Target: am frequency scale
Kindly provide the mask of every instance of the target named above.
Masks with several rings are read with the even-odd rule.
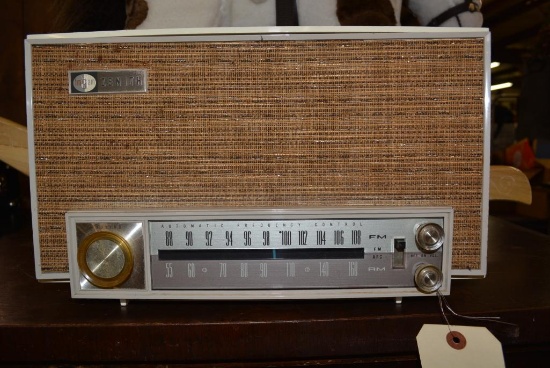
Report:
[[[66,217],[70,260],[71,293],[78,298],[152,299],[235,299],[397,297],[434,294],[435,290],[447,295],[450,290],[450,266],[453,211],[449,208],[330,208],[326,209],[223,209],[180,211],[109,212],[68,212]]]

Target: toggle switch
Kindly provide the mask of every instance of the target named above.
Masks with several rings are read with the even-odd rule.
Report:
[[[393,241],[393,251],[392,268],[395,269],[404,269],[405,267],[405,259],[406,239],[404,238],[394,238]]]

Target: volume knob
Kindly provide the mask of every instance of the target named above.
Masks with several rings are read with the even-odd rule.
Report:
[[[101,288],[112,288],[122,284],[130,277],[133,267],[133,258],[130,246],[124,238],[117,234],[106,231],[101,231],[92,234],[85,238],[79,246],[77,259],[80,270],[86,279],[92,284]]]
[[[438,268],[433,265],[429,264],[420,264],[415,271],[414,279],[416,286],[418,290],[424,293],[431,293],[436,291],[442,286],[443,280],[443,274]]]
[[[433,223],[427,223],[421,225],[417,228],[415,237],[416,243],[419,249],[425,252],[429,253],[437,251],[443,244],[445,237],[444,231],[442,227],[437,224]]]

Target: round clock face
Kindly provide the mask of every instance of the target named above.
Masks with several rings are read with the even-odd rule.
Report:
[[[133,266],[133,259],[130,247],[124,238],[112,232],[97,232],[85,238],[79,246],[78,255],[78,261],[79,267],[84,276],[89,282],[98,287],[105,288],[113,288],[125,282],[131,274]]]

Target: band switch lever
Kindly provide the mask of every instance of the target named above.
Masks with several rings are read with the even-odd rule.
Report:
[[[393,241],[393,251],[392,268],[395,269],[404,269],[405,267],[405,258],[406,240],[403,238],[394,238]]]

